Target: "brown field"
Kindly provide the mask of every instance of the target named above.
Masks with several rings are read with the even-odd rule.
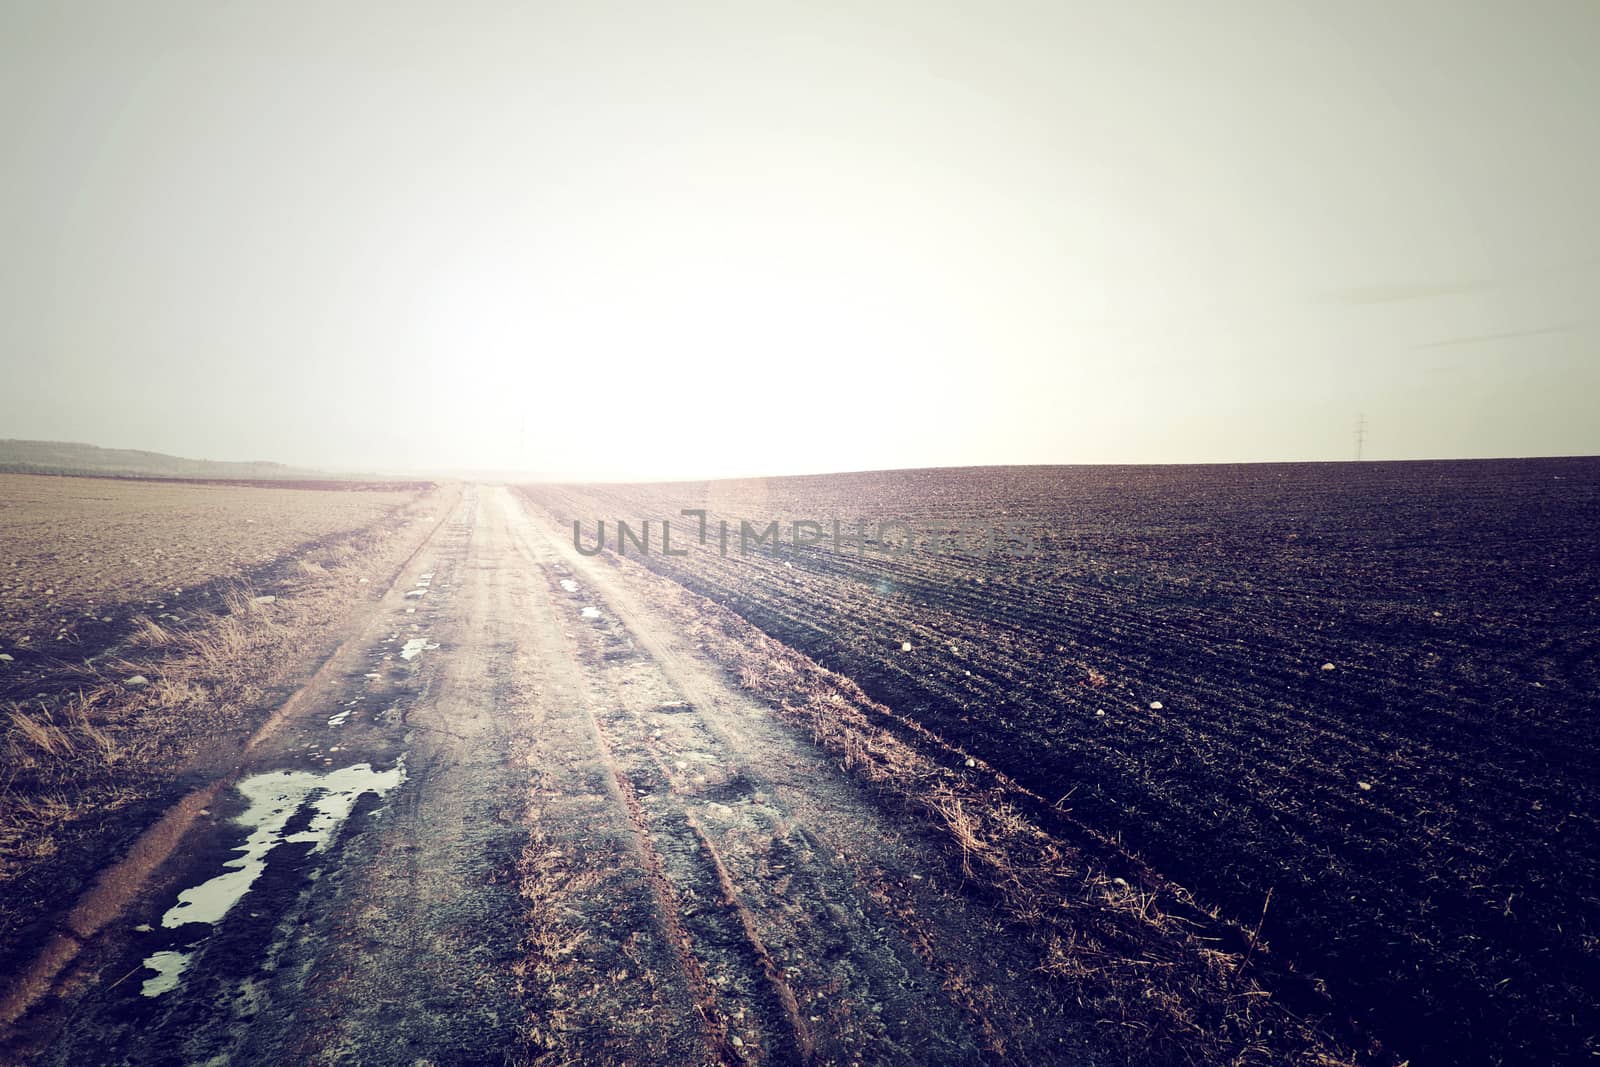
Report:
[[[1189,468],[1028,468],[927,471],[649,486],[530,487],[527,497],[591,548],[601,519],[614,553],[619,519],[653,536],[648,556],[630,541],[627,556],[742,616],[770,636],[849,678],[894,715],[992,766],[1079,825],[1117,842],[1269,945],[1277,959],[1324,984],[1333,1007],[1388,1053],[1420,1063],[1578,1062],[1600,1051],[1600,707],[1600,460]],[[973,537],[937,550],[961,519],[989,528],[1019,522],[1033,541],[1016,557],[988,551]],[[845,545],[793,545],[792,519],[844,522]],[[869,526],[894,519],[925,528],[912,551],[894,556]],[[739,520],[780,523],[780,544],[739,551]],[[710,538],[698,544],[698,520],[679,511],[707,509]],[[853,523],[869,520],[865,550],[847,540]],[[662,554],[661,519],[672,522],[674,557]],[[733,543],[724,557],[717,530],[729,520]]]
[[[141,611],[220,579],[236,577],[281,558],[298,546],[371,524],[420,491],[415,484],[377,491],[335,490],[7,474],[0,476],[0,646],[0,652],[69,653],[72,644],[99,640],[108,628],[126,624],[129,611]]]

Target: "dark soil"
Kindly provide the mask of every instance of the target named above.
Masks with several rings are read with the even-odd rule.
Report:
[[[659,486],[539,487],[531,494],[591,545],[596,521],[671,519],[681,558],[650,554],[648,564],[861,684],[865,691],[1121,840],[1164,873],[1250,928],[1311,974],[1388,1050],[1417,1064],[1578,1062],[1600,1053],[1600,593],[1600,459],[1140,468],[982,468]],[[938,555],[924,539],[904,556],[788,544],[743,555],[695,544],[689,507],[732,521],[795,520],[905,519],[920,525],[1024,523],[1037,545],[1021,559],[964,548]]]

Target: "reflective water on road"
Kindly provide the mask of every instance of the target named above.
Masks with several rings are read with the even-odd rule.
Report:
[[[224,862],[224,872],[179,893],[178,900],[162,917],[161,926],[171,929],[194,923],[217,924],[241,900],[265,869],[269,854],[283,842],[310,842],[314,853],[323,849],[349,815],[359,798],[370,791],[382,797],[405,780],[403,756],[392,769],[377,772],[366,762],[321,773],[290,770],[255,775],[240,782],[236,788],[249,804],[235,824],[251,828],[246,841],[234,850],[238,855]],[[187,952],[164,950],[148,956],[143,963],[156,975],[143,981],[144,996],[158,996],[176,987],[200,942],[194,942]],[[303,810],[309,817],[302,830],[287,832],[288,824]]]

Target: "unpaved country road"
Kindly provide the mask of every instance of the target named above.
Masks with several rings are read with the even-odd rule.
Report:
[[[416,556],[365,631],[295,701],[299,711],[254,749],[243,774],[220,791],[168,862],[3,1035],[7,1056],[45,1063],[959,1063],[1013,1056],[1018,1062],[1092,1061],[1091,1025],[1041,998],[1024,957],[1007,951],[995,915],[951,886],[949,868],[915,827],[884,811],[820,751],[737,688],[608,565],[583,558],[501,487],[466,492],[461,509]]]

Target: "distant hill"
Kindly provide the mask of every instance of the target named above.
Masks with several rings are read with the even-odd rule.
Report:
[[[189,459],[148,451],[103,448],[80,443],[0,439],[0,472],[88,475],[123,477],[217,480],[271,480],[292,481],[358,477],[375,481],[371,475],[333,475],[328,472],[294,467],[267,461],[231,462]]]

